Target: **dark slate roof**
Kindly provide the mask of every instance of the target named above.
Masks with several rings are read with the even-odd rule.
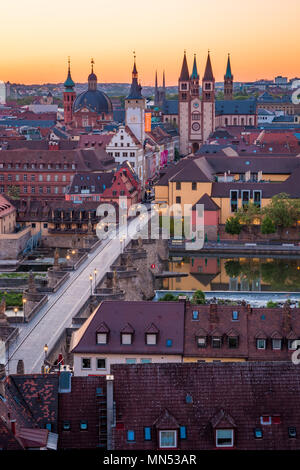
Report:
[[[113,110],[113,117],[114,121],[118,122],[119,123],[124,123],[125,121],[125,110],[123,109],[117,109]]]
[[[275,116],[273,120],[273,122],[280,122],[278,123],[283,122],[289,122],[293,123],[294,121],[294,116],[292,115],[285,115],[281,116]]]
[[[80,194],[81,189],[88,189],[91,194],[102,194],[105,189],[111,187],[114,175],[113,171],[112,172],[104,173],[99,174],[93,173],[83,173],[75,174],[73,178],[71,186],[68,190],[68,194]],[[75,186],[79,187],[79,192],[75,193]],[[95,188],[92,190],[92,186]]]
[[[237,156],[229,157],[216,155],[212,156],[206,154],[205,157],[199,157],[205,159],[212,167],[215,173],[222,173],[230,171],[232,173],[244,173],[248,171],[254,172],[263,171],[263,173],[272,174],[290,174],[296,169],[300,167],[300,158],[296,158],[292,156],[285,156],[281,157],[272,155],[272,157],[268,156]]]
[[[0,122],[0,126],[14,127],[18,127],[25,126],[39,128],[51,128],[56,125],[54,120],[41,120],[11,119],[1,119]]]
[[[206,65],[205,72],[203,78],[203,80],[209,81],[213,81],[214,79],[211,62],[210,57],[210,53],[208,53]]]
[[[168,115],[177,115],[178,113],[178,100],[165,100],[163,104],[163,114]]]
[[[184,51],[184,56],[182,65],[180,77],[179,79],[182,81],[189,81],[189,72],[187,63],[186,54]]]
[[[210,197],[206,192],[192,208],[192,210],[195,210],[197,204],[203,204],[204,206],[204,210],[207,211],[218,211],[220,208]]]
[[[130,89],[129,94],[126,98],[127,99],[144,99],[141,93],[142,88],[141,85],[138,84],[138,82],[137,78],[133,77]]]
[[[224,424],[230,428],[235,427],[235,448],[239,450],[290,450],[299,448],[298,438],[292,440],[288,434],[288,426],[295,426],[299,435],[300,423],[300,367],[288,362],[243,362],[163,364],[131,365],[112,365],[111,372],[114,377],[114,399],[116,403],[117,422],[112,434],[115,450],[157,449],[156,424],[166,409],[179,426],[186,426],[186,439],[178,439],[178,447],[182,450],[215,450],[214,427],[224,428]],[[280,424],[272,424],[268,426],[262,426],[260,420],[263,415],[280,417]],[[135,442],[128,444],[126,438],[127,429],[135,430]],[[152,440],[144,441],[144,427],[150,427],[152,431]],[[258,427],[263,429],[263,439],[255,439],[254,431]]]
[[[105,376],[75,377],[71,376],[71,392],[59,394],[59,420],[58,424],[59,436],[58,449],[81,449],[92,448],[96,449],[100,445],[99,434],[99,416],[101,422],[105,423],[106,413],[106,380]],[[88,426],[86,431],[80,431],[80,421],[88,421]],[[70,424],[70,431],[63,431],[63,425],[67,420]],[[99,414],[102,407],[101,417]]]
[[[112,105],[110,100],[108,96],[104,93],[99,90],[87,90],[76,97],[73,107],[74,112],[78,111],[86,106],[90,111],[95,112],[98,114],[105,113],[107,114],[112,113]]]
[[[193,159],[187,160],[183,166],[178,172],[171,176],[169,180],[173,182],[209,182],[214,180],[213,171],[212,167],[208,163],[206,159],[202,158],[198,159]]]
[[[216,100],[215,107],[216,115],[237,115],[241,114],[243,115],[252,114],[256,114],[256,100]]]
[[[184,307],[184,303],[180,302],[152,302],[140,301],[136,302],[130,301],[125,302],[119,301],[103,301],[98,308],[88,319],[79,330],[75,331],[73,335],[71,349],[73,353],[85,353],[146,354],[182,354],[183,350]],[[108,344],[104,345],[100,345],[96,344],[96,331],[101,322],[105,322],[110,331]],[[131,324],[135,331],[134,337],[132,345],[124,345],[120,344],[120,332],[127,323]],[[153,322],[159,330],[157,345],[154,346],[145,344],[145,332]],[[172,347],[167,346],[167,339],[172,339]]]

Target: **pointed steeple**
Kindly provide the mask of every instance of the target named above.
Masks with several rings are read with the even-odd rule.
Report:
[[[196,54],[194,54],[193,71],[192,69],[191,79],[195,79],[195,80],[199,79],[199,75],[198,75],[196,59]]]
[[[165,71],[163,71],[163,90],[165,90]]]
[[[233,79],[232,73],[231,70],[230,55],[228,52],[228,59],[227,64],[226,73],[224,77],[226,79]]]
[[[184,51],[184,56],[182,65],[181,72],[179,80],[182,81],[189,81],[189,73],[186,56],[186,51]]]
[[[214,80],[214,76],[213,75],[211,63],[210,57],[210,53],[208,50],[208,55],[206,65],[204,76],[203,75],[203,80],[208,81],[212,81]]]
[[[126,99],[143,99],[141,92],[142,89],[141,84],[138,83],[138,74],[136,64],[136,60],[135,51],[134,54],[134,63],[132,73],[132,81],[129,94]]]
[[[138,74],[136,66],[136,56],[134,51],[134,64],[132,74],[132,78],[136,78],[136,79],[138,78]]]
[[[158,87],[158,80],[157,75],[157,71],[156,69],[155,78],[155,88],[157,91]]]
[[[91,72],[89,76],[88,77],[88,90],[92,91],[96,91],[97,89],[97,77],[94,72],[93,65],[94,67],[94,60],[92,57],[91,62]]]
[[[73,89],[75,86],[75,84],[71,77],[70,62],[70,57],[68,57],[68,73],[66,81],[64,82],[64,86],[66,89],[66,91],[73,91]]]

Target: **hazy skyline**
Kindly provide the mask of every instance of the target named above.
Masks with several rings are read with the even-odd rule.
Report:
[[[198,71],[202,78],[208,49],[210,50],[214,74],[217,81],[223,80],[228,51],[231,55],[232,70],[236,81],[241,81],[270,78],[282,73],[290,78],[300,74],[299,60],[300,54],[299,28],[300,0],[254,0],[241,2],[237,0],[149,0],[115,0],[113,4],[100,0],[91,0],[85,3],[78,0],[52,1],[47,6],[39,0],[16,0],[11,4],[6,3],[1,6],[2,20],[0,33],[1,43],[1,66],[0,79],[18,83],[55,83],[64,81],[67,73],[67,56],[71,57],[72,78],[76,82],[85,82],[90,71],[90,57],[95,59],[95,70],[99,82],[130,82],[134,49],[136,53],[139,76],[143,86],[154,85],[154,70],[158,69],[159,85],[162,80],[162,72],[165,68],[167,85],[177,85],[184,49],[186,49],[189,67],[192,67],[193,54],[197,53]]]

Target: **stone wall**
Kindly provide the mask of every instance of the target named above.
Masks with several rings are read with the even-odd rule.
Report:
[[[29,227],[17,233],[7,234],[0,234],[0,259],[17,259],[19,255],[24,249],[28,240],[30,239],[31,235],[31,231],[30,227]]]

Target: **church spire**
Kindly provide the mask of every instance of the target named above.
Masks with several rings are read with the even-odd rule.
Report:
[[[88,77],[88,90],[92,91],[96,91],[97,89],[97,77],[94,72],[94,62],[95,64],[93,57],[91,60],[91,72],[89,76]]]
[[[204,75],[203,80],[208,81],[212,81],[214,80],[214,76],[213,75],[211,63],[210,56],[210,51],[208,51],[208,55],[206,65],[205,71]]]
[[[134,56],[134,64],[132,73],[132,77],[134,80],[134,78],[138,79],[138,74],[136,66],[136,58],[135,51],[133,52]]]
[[[186,51],[184,51],[184,56],[182,65],[181,72],[179,80],[182,81],[189,81],[189,73],[186,56]]]
[[[224,77],[226,79],[233,79],[232,73],[231,70],[230,55],[228,52],[228,59],[227,64],[226,73]]]
[[[193,70],[192,71],[191,79],[199,79],[198,71],[197,71],[196,54],[194,54]]]
[[[165,92],[165,72],[163,69],[163,89]]]
[[[136,64],[136,56],[134,51],[134,63],[132,73],[132,81],[129,94],[126,99],[143,99],[143,97],[141,93],[142,88],[140,84],[138,82],[138,74]]]
[[[71,77],[70,62],[70,57],[68,57],[68,73],[66,81],[64,83],[64,87],[69,91],[73,91],[73,89],[75,86],[75,84]]]

